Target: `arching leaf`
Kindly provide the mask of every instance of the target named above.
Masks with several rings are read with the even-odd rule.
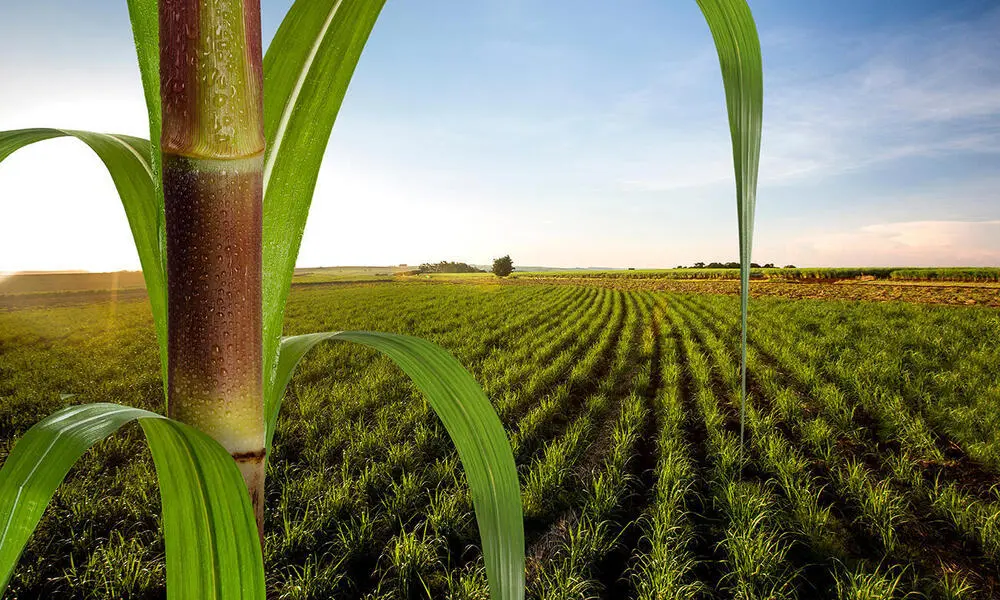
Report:
[[[166,387],[167,345],[167,307],[165,235],[164,214],[162,197],[156,192],[149,141],[129,136],[47,128],[0,131],[0,163],[18,149],[36,142],[64,136],[74,137],[86,143],[103,161],[113,180],[126,213],[142,268],[160,348],[161,371],[165,393]]]
[[[491,595],[495,600],[521,600],[524,596],[524,545],[523,520],[518,478],[508,438],[491,404],[475,380],[449,352],[430,342],[409,336],[368,332],[327,332],[283,338],[281,344],[275,385],[265,399],[267,443],[270,447],[283,394],[300,359],[318,343],[327,340],[355,342],[378,350],[394,361],[406,374],[423,394],[444,425],[457,450],[468,479],[482,542]]]
[[[57,488],[71,468],[90,447],[131,421],[138,420],[145,431],[156,468],[160,489],[167,560],[168,599],[226,599],[265,598],[263,566],[255,519],[242,476],[231,456],[214,440],[193,428],[149,411],[114,404],[98,403],[64,408],[36,424],[17,442],[0,471],[0,595],[5,590],[18,559]]]

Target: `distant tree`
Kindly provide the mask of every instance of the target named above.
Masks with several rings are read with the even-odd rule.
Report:
[[[498,258],[493,261],[492,271],[496,276],[505,277],[511,274],[514,270],[512,260],[508,254],[506,256]]]
[[[790,265],[786,265],[782,268],[789,269],[793,269],[798,268],[794,265],[788,264]]]
[[[713,269],[735,269],[740,267],[740,262],[729,262],[724,263],[718,262],[712,262],[706,265],[703,264],[704,268]]]
[[[700,269],[738,269],[741,265],[738,261],[722,262],[715,261],[708,263],[698,261],[700,262],[695,262],[691,268]],[[763,265],[755,263],[751,263],[751,268],[773,268],[776,266],[772,263],[767,263]],[[679,265],[675,268],[680,269],[688,268],[683,265]]]
[[[428,273],[476,273],[484,271],[468,264],[463,262],[458,262],[442,261],[438,263],[422,263],[416,271],[421,274]]]

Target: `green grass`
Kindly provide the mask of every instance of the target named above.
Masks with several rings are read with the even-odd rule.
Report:
[[[923,268],[865,267],[836,268],[752,269],[751,274],[754,278],[782,281],[874,278],[879,280],[947,282],[1000,282],[1000,268],[987,267]],[[107,273],[28,273],[0,274],[0,294],[108,290],[114,288],[124,290],[140,289],[144,287],[140,271]],[[392,281],[401,278],[413,281],[460,281],[481,280],[488,283],[498,280],[492,273],[442,273],[410,274],[416,266],[402,265],[383,266],[349,266],[302,268],[296,269],[292,281],[293,285],[305,285],[356,282]],[[515,279],[550,278],[697,279],[739,279],[739,269],[689,269],[592,270],[561,270],[514,272],[510,277]]]
[[[288,310],[287,334],[323,329],[377,329],[426,337],[450,349],[479,378],[513,439],[526,510],[530,598],[698,598],[711,589],[733,597],[864,598],[986,598],[995,593],[1000,545],[1000,426],[997,415],[1000,311],[990,308],[758,299],[751,317],[746,447],[739,449],[738,299],[568,285],[459,285],[400,282],[296,287]],[[485,598],[485,576],[469,494],[453,447],[438,420],[393,363],[363,348],[328,345],[306,358],[288,389],[269,467],[265,564],[271,596],[280,598]],[[165,581],[158,498],[150,459],[135,428],[102,443],[84,458],[57,494],[15,572],[10,593],[13,598],[161,598]],[[0,315],[0,460],[31,423],[65,404],[102,400],[162,410],[155,335],[144,299],[66,307],[11,310]]]

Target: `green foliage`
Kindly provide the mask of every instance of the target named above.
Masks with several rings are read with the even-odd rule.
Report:
[[[267,146],[264,168],[264,360],[265,394],[271,399],[278,363],[278,343],[288,290],[319,166],[335,117],[364,44],[381,8],[381,2],[330,2],[297,2],[286,16],[265,58],[265,123]],[[457,440],[470,470],[477,507],[484,522],[486,554],[495,597],[517,598],[523,594],[523,539],[515,471],[505,435],[477,385],[452,359],[449,365],[425,348],[403,359],[408,372],[420,371],[424,382],[449,382],[462,391],[446,390],[434,395],[443,411],[458,406],[473,413],[445,420],[452,430],[473,432],[468,440],[488,441],[486,452]],[[53,130],[27,130],[0,134],[0,161],[21,146],[60,135],[74,135],[89,144],[102,157],[114,177],[133,228],[160,337],[161,361],[166,365],[165,253],[163,249],[163,193],[159,188],[158,151],[150,152],[149,142],[125,137]],[[239,492],[233,501],[243,500],[244,514],[235,509],[214,512],[218,519],[188,530],[178,527],[174,503],[164,503],[164,532],[170,562],[171,597],[209,597],[213,590],[228,598],[240,587],[237,577],[245,577],[245,590],[263,589],[260,562],[244,561],[240,568],[230,568],[225,561],[204,559],[183,545],[201,543],[211,548],[215,539],[243,545],[248,541],[226,534],[226,528],[246,517],[247,494]],[[156,2],[135,0],[130,8],[154,144],[159,133],[160,113],[158,81]],[[178,453],[169,454],[154,443],[153,451],[167,484],[184,477],[175,470],[192,467]],[[37,517],[21,521],[30,525],[22,538],[1,538],[12,558],[2,565],[5,583],[23,544],[37,522]],[[63,471],[53,470],[52,491],[78,457],[77,453]],[[0,484],[10,484],[15,463],[7,463]],[[473,399],[478,391],[478,408],[455,403]],[[219,486],[205,490],[209,495],[232,490]],[[281,391],[292,374],[290,367],[282,376]],[[213,570],[226,567],[229,579]],[[186,564],[189,559],[199,560],[194,569]],[[39,516],[45,502],[37,506]]]
[[[417,274],[432,273],[483,273],[483,270],[463,262],[441,261],[437,263],[422,263],[416,270]]]
[[[751,279],[806,281],[865,279],[910,281],[940,281],[991,282],[1000,281],[1000,268],[912,268],[876,267],[796,268],[793,264],[780,268],[765,266],[751,268],[750,275]],[[694,263],[693,267],[679,267],[674,269],[616,270],[612,271],[592,270],[521,272],[514,276],[525,278],[561,278],[660,279],[740,279],[739,263]]]
[[[763,96],[762,60],[756,26],[748,5],[743,1],[729,2],[722,0],[697,0],[709,25],[719,57],[727,104],[735,175],[740,257],[742,354],[741,363],[740,439],[742,444],[744,433],[746,394],[746,343],[752,245],[762,124]]]
[[[1000,281],[1000,268],[991,267],[987,268],[933,268],[911,269],[895,269],[889,274],[890,279],[907,280],[952,281],[984,281],[993,282]]]
[[[493,260],[492,273],[499,277],[507,277],[515,270],[511,258],[508,254],[504,256]]]
[[[0,162],[22,147],[36,142],[63,136],[72,136],[87,144],[101,159],[110,173],[122,202],[139,256],[156,328],[160,352],[162,376],[164,391],[166,386],[167,349],[166,259],[164,241],[164,214],[162,193],[158,193],[153,160],[159,153],[150,151],[150,144],[145,140],[122,135],[100,134],[80,131],[49,129],[28,129],[0,132]]]
[[[741,478],[737,423],[739,302],[733,297],[611,290],[584,286],[391,284],[293,287],[288,313],[289,334],[328,328],[367,330],[375,327],[431,340],[452,354],[484,384],[508,435],[519,439],[516,462],[522,481],[547,478],[547,456],[563,448],[574,456],[525,528],[533,551],[528,560],[528,588],[541,597],[571,596],[573,590],[603,598],[626,584],[641,598],[691,598],[710,589],[795,590],[800,598],[876,593],[937,597],[969,587],[986,598],[978,573],[995,563],[1000,499],[983,482],[996,481],[997,467],[967,456],[959,464],[982,470],[976,480],[898,436],[896,423],[923,418],[937,447],[976,448],[978,457],[997,456],[988,404],[1000,353],[989,341],[998,317],[997,309],[760,299],[754,312],[748,366],[754,386],[747,408],[747,434]],[[302,359],[284,395],[271,453],[267,539],[268,595],[297,598],[396,597],[405,586],[417,597],[461,594],[480,599],[488,588],[473,499],[456,450],[425,397],[389,357],[358,344],[318,344]],[[137,428],[118,432],[86,455],[59,491],[25,550],[7,593],[13,597],[162,596],[168,571],[159,537],[157,477]],[[36,419],[69,403],[107,397],[118,403],[138,397],[144,408],[161,408],[154,328],[143,299],[123,302],[0,312],[0,458]],[[901,520],[853,491],[836,475],[852,463],[863,465],[866,483],[904,499]],[[762,570],[723,577],[769,547],[775,554],[757,562]],[[893,553],[884,552],[879,520],[897,524]],[[882,393],[861,397],[858,377]],[[124,558],[134,538],[142,549]],[[950,572],[937,571],[938,557]]]
[[[264,170],[263,255],[263,326],[265,395],[274,384],[286,301],[319,170],[331,131],[364,46],[385,0],[299,0],[289,9],[264,56],[264,111],[266,147]]]
[[[389,354],[420,387],[451,433],[468,476],[483,538],[487,574],[494,597],[523,598],[523,538],[516,473],[503,429],[475,381],[445,352],[430,343],[404,337],[362,333],[332,333],[279,341],[294,267],[324,149],[358,59],[383,4],[381,0],[296,1],[283,20],[264,60],[264,122],[267,142],[263,170],[263,377],[272,439],[280,398],[301,355],[321,339],[345,339],[367,344]],[[177,423],[139,412],[160,477],[170,597],[231,597],[264,594],[259,546],[245,534],[250,511],[247,495],[233,487],[235,468],[217,444]],[[0,161],[21,146],[67,133],[87,142],[105,162],[121,194],[140,255],[159,340],[161,365],[166,365],[166,318],[163,195],[160,183],[159,138],[161,111],[158,92],[157,6],[155,0],[130,0],[129,7],[150,123],[151,143],[119,136],[49,130],[25,130],[0,134]],[[760,135],[762,74],[756,28],[744,0],[698,0],[717,46],[726,94],[733,149],[740,237],[744,363],[748,287]],[[49,434],[51,418],[28,430],[0,470],[0,501],[9,503],[7,524],[0,539],[3,588],[16,560],[54,490],[86,448],[121,425],[108,410],[105,427],[75,433],[74,429]],[[629,376],[633,353],[627,348],[616,353],[610,375],[588,401],[589,415],[564,442],[567,455],[580,451],[594,424],[608,408],[607,395],[619,391],[616,381]],[[607,521],[581,521],[570,542],[566,568],[580,578],[580,552],[589,557],[608,552]],[[608,480],[621,490],[642,411],[638,408],[622,428],[616,429]],[[410,590],[411,577],[433,562],[430,550],[410,543],[413,534],[402,534],[392,563]],[[565,488],[562,477],[541,476],[538,490]],[[494,264],[494,272],[504,277],[514,270],[508,255]],[[49,435],[49,448],[33,454],[22,450]],[[629,313],[624,335],[638,336],[638,321]],[[17,535],[8,535],[9,525],[17,517]],[[37,496],[26,510],[18,502]],[[92,405],[95,412],[109,405]]]
[[[435,344],[415,337],[365,332],[333,332],[309,334],[283,338],[275,386],[266,398],[267,441],[270,446],[285,389],[298,363],[305,354],[322,341],[348,341],[374,348],[392,359],[421,391],[444,425],[457,450],[468,479],[482,539],[482,546],[491,588],[496,598],[517,598],[523,593],[524,547],[521,504],[513,458],[505,432],[490,403],[476,382],[453,356]]]
[[[845,569],[837,577],[835,590],[837,600],[900,600],[912,595],[905,591],[905,579],[907,574],[905,569],[885,569],[878,567],[871,571],[863,563],[853,570]]]
[[[54,493],[72,466],[91,446],[136,419],[144,429],[157,468],[168,554],[168,581],[172,598],[265,598],[261,550],[257,542],[257,530],[243,480],[230,455],[208,436],[188,426],[147,411],[119,405],[95,403],[63,409],[31,427],[12,450],[0,470],[0,545],[0,589],[6,589],[16,562]]]

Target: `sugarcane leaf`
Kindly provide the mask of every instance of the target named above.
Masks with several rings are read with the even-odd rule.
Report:
[[[193,428],[149,411],[115,404],[97,403],[64,408],[31,427],[12,449],[0,472],[0,595],[5,590],[18,559],[57,488],[71,468],[91,446],[136,419],[145,431],[156,468],[160,489],[167,560],[168,598],[228,599],[265,597],[263,566],[255,519],[243,479],[231,456],[214,440]]]
[[[163,385],[166,391],[167,345],[167,312],[166,261],[162,197],[156,190],[151,160],[150,143],[146,140],[124,135],[44,128],[0,131],[0,163],[18,149],[36,142],[59,137],[70,136],[83,141],[95,152],[108,169],[119,195],[129,223],[142,268],[159,344]]]
[[[297,0],[285,16],[264,57],[264,108],[266,152],[263,176],[264,196],[263,223],[263,345],[265,390],[272,386],[285,305],[321,161],[336,117],[365,43],[385,0]]]
[[[162,204],[162,187],[160,163],[161,107],[159,71],[159,41],[158,0],[127,0],[130,19],[147,110],[149,125],[151,146],[154,150],[150,156],[150,162],[154,176],[154,186]],[[165,237],[162,241],[165,255]]]
[[[147,437],[156,467],[163,509],[163,525],[167,564],[167,590],[169,598],[230,599],[265,598],[265,582],[261,548],[256,521],[244,480],[230,454],[211,437],[185,424],[165,418],[139,419]]]
[[[749,282],[763,113],[763,79],[761,50],[755,22],[746,0],[697,0],[714,39],[720,63],[726,98],[731,137],[736,188],[739,236],[740,269],[741,345],[741,442],[744,436],[746,389],[747,320],[749,299]]]
[[[271,444],[283,394],[298,362],[312,347],[325,340],[351,341],[376,349],[390,358],[401,368],[423,394],[444,425],[457,450],[468,479],[483,547],[483,551],[492,599],[517,600],[524,598],[524,544],[523,521],[518,478],[508,438],[491,404],[475,380],[450,353],[435,344],[419,338],[393,334],[366,332],[329,332],[286,337],[281,342],[275,386],[265,398],[267,445]]]

